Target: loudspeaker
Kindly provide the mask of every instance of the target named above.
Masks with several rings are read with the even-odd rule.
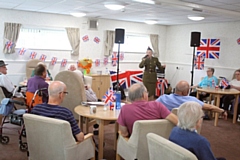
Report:
[[[124,42],[124,38],[125,30],[123,29],[115,29],[115,43],[118,43],[123,44]]]
[[[200,41],[201,33],[199,32],[191,32],[191,41],[190,46],[193,47],[199,47],[200,45]]]

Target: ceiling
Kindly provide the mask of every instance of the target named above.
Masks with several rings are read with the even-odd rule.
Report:
[[[240,21],[240,0],[154,0],[156,4],[150,4],[137,2],[133,0],[66,0],[0,0],[0,8],[15,10],[31,11],[36,12],[54,13],[57,14],[70,15],[70,12],[85,12],[87,17],[92,18],[110,19],[127,21],[136,22],[143,22],[149,19],[153,19],[158,21],[158,24],[165,25],[174,25],[185,24],[204,23],[219,22]],[[125,9],[117,11],[110,10],[104,7],[104,2],[110,2],[112,1],[117,2],[121,2],[125,3]],[[192,21],[187,18],[188,15],[200,15],[205,17],[205,19],[201,21]]]

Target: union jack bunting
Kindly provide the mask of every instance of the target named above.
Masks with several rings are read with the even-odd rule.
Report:
[[[240,45],[240,38],[238,38],[237,41],[238,45]]]
[[[40,60],[42,61],[45,61],[47,56],[43,54],[40,56]]]
[[[88,35],[86,35],[82,37],[82,40],[85,42],[89,41],[89,39]]]
[[[220,86],[224,88],[228,87],[229,83],[227,79],[226,78],[222,78],[220,84]]]
[[[37,54],[36,52],[31,52],[30,57],[31,59],[35,59],[35,58]]]
[[[206,58],[215,59],[219,59],[220,51],[220,39],[202,39],[200,42],[200,47],[197,47],[197,55],[200,56],[204,56]]]
[[[61,67],[65,67],[67,63],[67,59],[62,59],[61,66]]]
[[[108,63],[108,57],[104,57],[103,62],[104,65],[107,65]]]
[[[9,41],[6,43],[6,48],[9,49],[11,49],[14,44],[13,42]]]
[[[119,56],[119,59],[122,61],[124,58],[124,53],[122,51]]]
[[[55,65],[57,61],[57,57],[52,57],[50,64],[53,65]]]
[[[100,59],[96,59],[95,61],[95,65],[96,67],[100,66]]]
[[[94,42],[98,44],[100,41],[101,40],[97,37],[95,37],[94,40]]]
[[[194,63],[195,69],[202,70],[204,69],[204,60],[205,60],[204,56],[195,56],[194,61]]]
[[[167,79],[159,78],[158,79],[156,85],[155,95],[158,96],[160,96],[164,94],[166,88],[167,90],[168,87],[168,83]]]
[[[21,48],[18,53],[20,54],[18,55],[25,55],[23,54],[27,51],[26,50],[25,48]]]
[[[132,84],[137,83],[142,83],[143,71],[127,71],[123,72],[120,72],[119,75],[119,83],[122,87],[122,88],[126,89],[130,87]],[[111,80],[114,87],[116,85],[117,81],[117,72],[113,71],[110,71]]]
[[[110,104],[111,105],[112,101],[113,103],[115,99],[114,96],[114,91],[111,89],[109,89],[102,98],[102,101],[106,104]]]
[[[117,52],[113,52],[112,57],[112,66],[116,66],[116,65],[118,61]]]

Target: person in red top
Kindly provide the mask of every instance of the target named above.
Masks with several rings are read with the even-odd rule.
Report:
[[[138,120],[145,120],[162,119],[166,119],[177,125],[178,121],[178,120],[177,116],[172,113],[161,103],[154,101],[148,101],[148,93],[146,88],[143,84],[137,83],[138,84],[134,84],[129,88],[128,97],[131,102],[131,104],[127,104],[122,107],[117,121],[119,124],[119,129],[121,133],[121,135],[125,137],[129,137],[131,135],[134,122]]]

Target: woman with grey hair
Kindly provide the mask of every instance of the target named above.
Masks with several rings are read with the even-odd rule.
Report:
[[[170,135],[169,140],[179,145],[193,153],[197,158],[199,160],[225,160],[225,158],[215,158],[212,152],[209,141],[204,137],[197,133],[197,128],[198,130],[201,126],[203,120],[202,118],[204,115],[201,105],[197,102],[189,101],[190,102],[186,102],[181,105],[180,106],[178,110],[178,123],[177,127],[174,127]]]

